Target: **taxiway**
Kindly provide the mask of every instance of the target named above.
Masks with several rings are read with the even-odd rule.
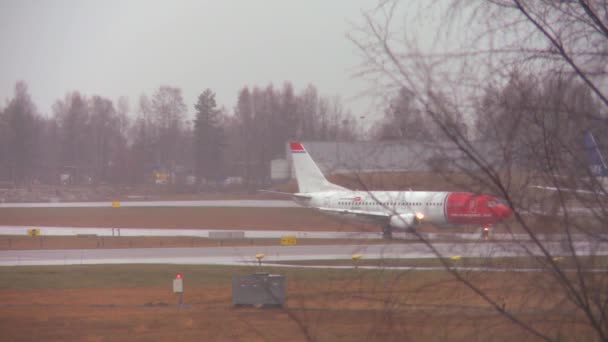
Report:
[[[353,254],[362,254],[366,259],[395,258],[433,258],[438,256],[428,246],[422,243],[403,244],[297,246],[257,246],[235,247],[177,248],[86,249],[70,250],[0,250],[0,266],[37,265],[74,265],[97,264],[206,264],[239,265],[256,263],[255,254],[263,253],[265,263],[296,260],[337,260],[350,259]],[[462,257],[487,258],[529,256],[540,256],[543,252],[531,242],[502,242],[500,243],[434,243],[433,248],[443,257],[457,256]],[[577,241],[573,245],[577,255],[608,255],[608,243],[601,243],[585,241]],[[563,243],[555,242],[545,242],[544,247],[554,257],[572,255]]]

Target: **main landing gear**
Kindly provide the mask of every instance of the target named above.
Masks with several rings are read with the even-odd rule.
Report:
[[[383,226],[383,239],[388,240],[392,240],[393,236],[392,235],[392,229],[388,224],[387,226]]]

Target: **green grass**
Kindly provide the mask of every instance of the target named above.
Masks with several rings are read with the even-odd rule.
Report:
[[[381,280],[385,277],[391,277],[402,271],[381,269],[374,270],[330,269],[319,268],[313,269],[276,267],[191,265],[166,265],[88,265],[66,266],[20,266],[0,267],[0,289],[5,288],[110,288],[114,287],[129,288],[151,288],[168,286],[177,272],[182,273],[188,286],[201,287],[216,285],[230,286],[232,276],[261,272],[278,273],[286,275],[289,279],[306,282],[322,282],[330,280],[351,281],[359,281],[363,279]],[[453,266],[523,268],[541,268],[542,259],[518,257],[516,258],[465,258],[449,261]],[[426,259],[362,259],[357,262],[358,266],[407,266],[430,267],[441,266],[440,260],[430,258]],[[354,266],[353,260],[318,260],[316,261],[296,261],[282,263],[293,265],[341,266]],[[583,268],[601,268],[608,269],[608,256],[580,257]],[[447,276],[446,271],[416,271],[416,281],[427,281]],[[563,270],[575,267],[573,258],[565,257],[556,261]]]
[[[313,260],[282,262],[279,264],[298,265],[339,266],[354,266],[355,264],[359,266],[410,267],[439,267],[444,266],[438,258],[412,259],[367,259],[363,258],[356,262],[352,260]],[[449,265],[460,267],[519,268],[535,268],[544,267],[548,264],[546,258],[516,257],[506,257],[502,258],[445,258]],[[578,258],[583,268],[601,268],[608,269],[608,256],[588,256]],[[574,258],[570,257],[562,257],[554,259],[557,264],[562,268],[572,268],[576,266]]]
[[[107,288],[117,287],[124,288],[144,288],[167,287],[178,271],[183,274],[185,285],[195,287],[202,287],[212,285],[223,285],[230,286],[233,275],[241,275],[259,272],[280,273],[293,280],[319,282],[330,280],[359,280],[363,278],[377,279],[392,273],[384,270],[355,272],[351,270],[319,269],[307,269],[276,267],[233,266],[166,265],[80,265],[76,266],[22,266],[0,267],[0,288]],[[425,272],[432,277],[434,272]]]

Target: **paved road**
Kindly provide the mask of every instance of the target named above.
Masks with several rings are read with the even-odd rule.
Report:
[[[221,264],[225,265],[252,264],[256,262],[255,255],[259,253],[265,254],[264,262],[305,260],[350,259],[353,254],[362,254],[364,259],[393,258],[431,258],[435,256],[426,245],[418,243],[408,244],[368,245],[285,246],[225,247],[191,248],[155,248],[109,249],[53,250],[38,250],[0,251],[0,266],[31,265],[116,264]],[[540,250],[531,243],[505,242],[501,243],[479,243],[475,244],[449,243],[435,243],[435,248],[445,257],[459,256],[489,258],[541,255]],[[578,255],[608,255],[608,245],[581,241],[574,244]],[[553,256],[563,256],[569,254],[559,242],[546,242],[545,246]]]
[[[249,207],[274,208],[301,207],[294,202],[289,200],[200,200],[196,201],[120,201],[120,207]],[[95,207],[112,207],[112,202],[42,202],[40,203],[0,203],[0,208],[72,208]]]

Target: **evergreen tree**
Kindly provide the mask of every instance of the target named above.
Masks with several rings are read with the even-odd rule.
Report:
[[[217,107],[215,99],[215,94],[210,89],[206,89],[199,97],[195,106],[196,112],[196,117],[194,121],[194,133],[193,146],[195,166],[195,171],[199,181],[204,178],[208,181],[212,180],[217,181],[219,180],[223,170],[222,156],[224,144],[224,135],[221,118],[221,112]]]
[[[0,134],[2,137],[0,140],[2,150],[0,164],[5,168],[4,173],[8,174],[8,178],[16,184],[29,181],[34,176],[39,146],[38,135],[39,137],[39,127],[38,123],[39,117],[35,106],[29,95],[26,83],[19,81],[15,86],[15,96],[10,101],[0,117]]]

